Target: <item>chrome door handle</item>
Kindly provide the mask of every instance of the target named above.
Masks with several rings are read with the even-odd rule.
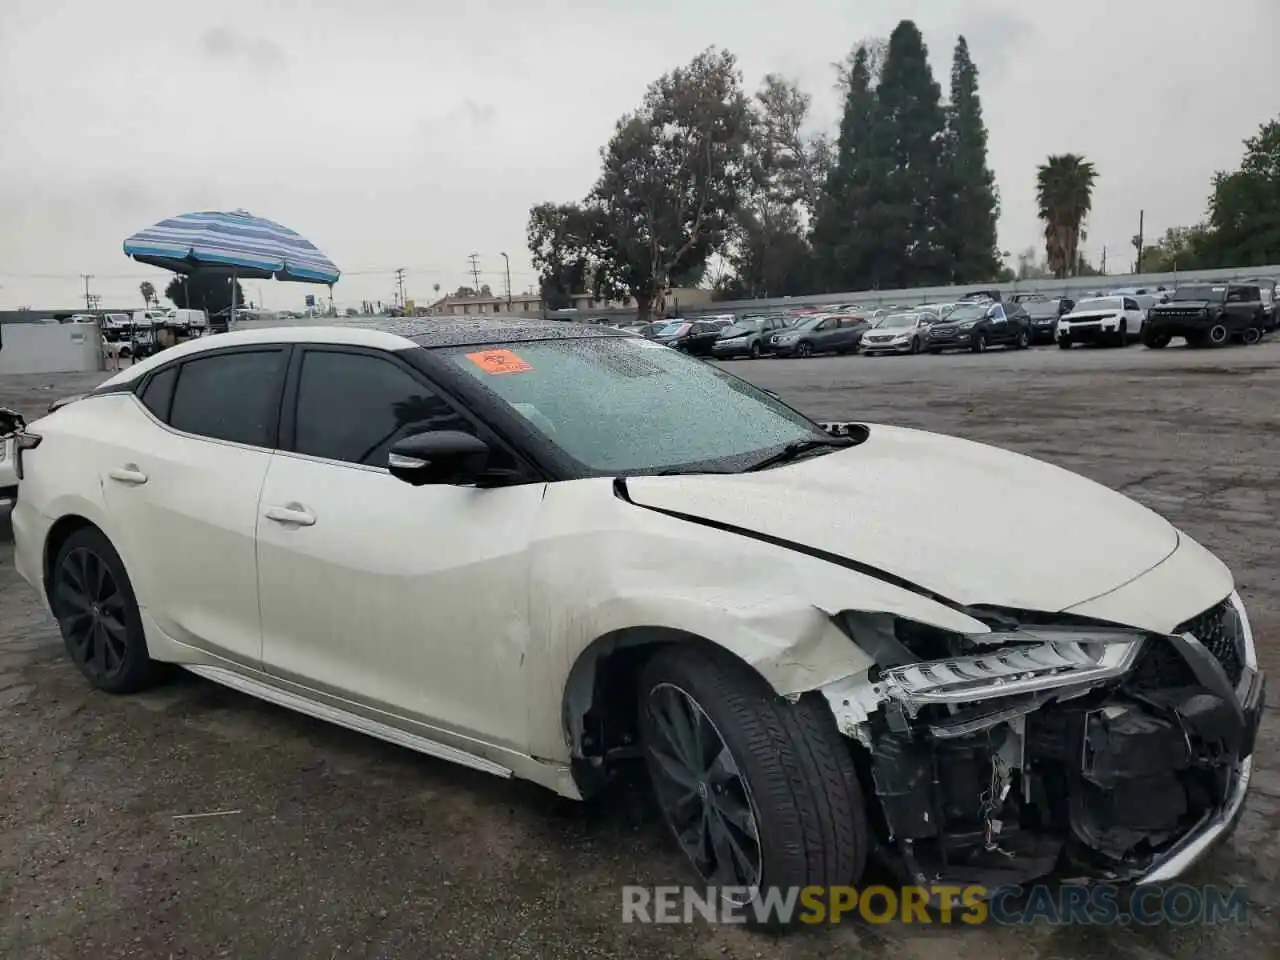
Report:
[[[148,478],[147,475],[139,470],[136,464],[127,464],[123,467],[111,470],[108,475],[112,479],[118,482],[131,485],[138,485],[145,484]]]
[[[316,520],[315,515],[308,511],[299,504],[290,504],[286,506],[273,506],[267,508],[264,515],[271,520],[283,524],[299,526],[310,526],[315,524]]]

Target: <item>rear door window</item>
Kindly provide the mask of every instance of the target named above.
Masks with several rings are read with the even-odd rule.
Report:
[[[186,361],[180,367],[170,409],[169,423],[175,429],[203,437],[261,447],[271,447],[278,408],[284,350],[271,349],[228,353]]]

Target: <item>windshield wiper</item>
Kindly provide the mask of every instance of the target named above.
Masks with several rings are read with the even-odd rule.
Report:
[[[780,451],[767,457],[760,461],[745,468],[742,472],[754,472],[792,461],[809,452],[823,448],[844,448],[854,445],[854,441],[848,438],[834,437],[828,437],[796,441],[788,444]]]

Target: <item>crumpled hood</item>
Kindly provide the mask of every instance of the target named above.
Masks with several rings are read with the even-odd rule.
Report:
[[[988,604],[1056,612],[1111,591],[1158,565],[1177,549],[1179,536],[1173,525],[1140,504],[1099,484],[1044,462],[976,442],[911,429],[871,425],[869,438],[857,446],[756,473],[627,478],[631,502],[732,526],[866,564],[962,604]]]

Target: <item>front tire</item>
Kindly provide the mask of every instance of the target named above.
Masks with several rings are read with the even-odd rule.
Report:
[[[1143,340],[1144,346],[1150,349],[1162,349],[1168,346],[1171,340],[1170,336],[1166,334],[1153,333],[1144,335]]]
[[[758,341],[751,344],[749,352],[750,359],[757,360],[761,358],[761,347]]]
[[[1211,347],[1220,347],[1226,345],[1230,339],[1230,333],[1225,325],[1220,323],[1215,323],[1209,330],[1207,336],[1207,341]]]
[[[811,344],[805,341],[802,341],[795,346],[794,354],[796,357],[804,359],[812,356],[812,348]]]
[[[737,886],[755,891],[739,902],[762,897],[768,890],[857,883],[864,871],[868,846],[866,808],[848,743],[839,733],[823,698],[810,694],[793,703],[777,695],[756,672],[720,649],[679,646],[658,653],[642,672],[639,691],[641,743],[662,815],[696,873],[707,886]]]
[[[1021,350],[1027,349],[1030,344],[1030,338],[1028,332],[1023,330],[1018,333],[1015,345],[1016,349]]]
[[[975,334],[972,347],[972,352],[977,353],[985,353],[987,349],[987,341],[985,333],[979,332]]]
[[[1122,321],[1120,325],[1115,346],[1120,348],[1127,347],[1129,343],[1129,338],[1127,325],[1127,321]]]
[[[1071,348],[1072,344],[1070,340],[1065,338],[1060,338],[1057,342],[1060,349],[1064,350],[1068,350]]]
[[[49,599],[70,658],[95,687],[116,695],[136,692],[154,684],[161,674],[160,665],[150,659],[138,606],[124,565],[109,539],[96,527],[84,527],[72,533],[59,549],[53,563],[49,586]]]
[[[1262,339],[1262,330],[1256,327],[1245,328],[1242,337],[1244,345],[1255,345]]]

